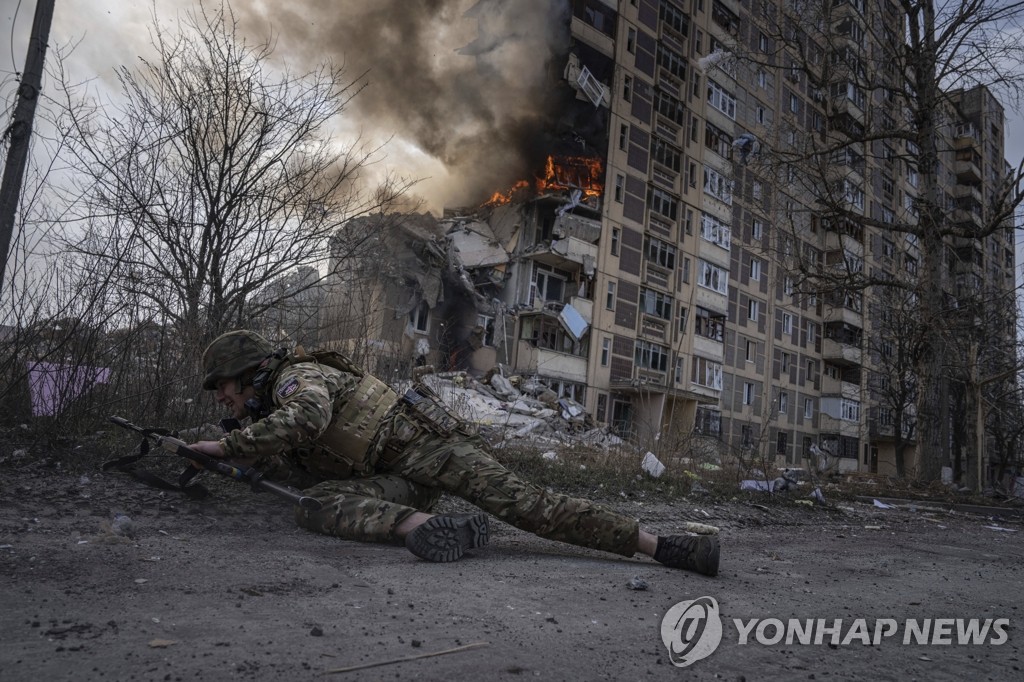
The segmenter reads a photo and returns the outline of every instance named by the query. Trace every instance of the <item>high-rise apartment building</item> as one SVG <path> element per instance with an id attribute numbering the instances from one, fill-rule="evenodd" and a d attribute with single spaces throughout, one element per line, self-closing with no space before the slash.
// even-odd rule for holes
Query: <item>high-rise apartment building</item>
<path id="1" fill-rule="evenodd" d="M 726 451 L 773 459 L 779 465 L 802 466 L 812 454 L 827 454 L 842 470 L 895 471 L 896 444 L 912 465 L 914 406 L 910 395 L 895 424 L 890 365 L 899 336 L 891 288 L 863 285 L 867 276 L 882 273 L 899 282 L 913 282 L 919 264 L 915 237 L 885 226 L 914 220 L 918 182 L 912 141 L 856 139 L 900 114 L 884 92 L 865 92 L 866 69 L 886 74 L 872 41 L 900 22 L 896 3 L 849 0 L 768 3 L 733 0 L 578 0 L 573 3 L 572 35 L 581 70 L 595 52 L 614 63 L 609 104 L 606 188 L 603 199 L 587 385 L 587 405 L 597 418 L 645 439 L 695 431 L 720 438 Z M 1002 107 L 981 87 L 951 95 L 942 117 L 939 178 L 956 220 L 979 221 L 1005 175 Z M 1011 291 L 1015 280 L 1012 229 L 1001 229 L 979 241 L 951 242 L 951 296 L 968 287 Z M 832 64 L 827 83 L 812 84 L 808 64 Z M 831 287 L 807 273 L 838 272 Z M 826 195 L 838 194 L 844 211 L 831 211 Z M 804 41 L 791 29 L 805 23 Z"/>
<path id="2" fill-rule="evenodd" d="M 426 306 L 415 318 L 413 333 L 477 326 L 475 369 L 500 361 L 583 404 L 594 420 L 667 455 L 690 454 L 695 432 L 709 457 L 735 457 L 757 466 L 827 465 L 834 469 L 895 473 L 897 456 L 913 471 L 915 447 L 915 393 L 905 341 L 920 263 L 920 245 L 913 233 L 896 227 L 916 224 L 920 189 L 914 143 L 907 135 L 868 135 L 900 121 L 903 79 L 885 58 L 877 40 L 895 41 L 896 2 L 854 0 L 573 0 L 564 77 L 576 98 L 566 117 L 574 134 L 552 144 L 547 172 L 534 189 L 479 217 L 452 211 L 448 233 L 464 253 L 477 252 L 466 240 L 503 245 L 503 252 L 459 270 L 489 288 L 474 309 L 428 324 Z M 1005 175 L 1003 109 L 986 89 L 946 93 L 938 150 L 940 194 L 955 222 L 981 224 Z M 983 289 L 1010 293 L 1015 282 L 1012 225 L 977 240 L 947 238 L 950 306 Z M 888 86 L 865 89 L 869 71 Z M 1012 339 L 1012 324 L 1004 324 L 996 334 Z"/>

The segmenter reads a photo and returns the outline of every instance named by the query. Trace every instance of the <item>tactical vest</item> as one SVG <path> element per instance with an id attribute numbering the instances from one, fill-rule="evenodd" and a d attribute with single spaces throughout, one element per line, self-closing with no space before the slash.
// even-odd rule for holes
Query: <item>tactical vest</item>
<path id="1" fill-rule="evenodd" d="M 285 367 L 295 363 L 310 362 L 324 365 L 360 377 L 359 383 L 333 405 L 333 417 L 328 427 L 313 443 L 311 449 L 300 456 L 305 466 L 313 472 L 346 478 L 354 474 L 368 474 L 374 471 L 377 458 L 376 440 L 385 419 L 398 402 L 398 395 L 385 382 L 365 372 L 347 357 L 335 351 L 318 351 L 308 354 L 299 345 L 291 354 L 275 353 L 259 369 L 252 382 L 261 400 L 266 400 L 265 392 L 274 384 L 277 376 Z"/>

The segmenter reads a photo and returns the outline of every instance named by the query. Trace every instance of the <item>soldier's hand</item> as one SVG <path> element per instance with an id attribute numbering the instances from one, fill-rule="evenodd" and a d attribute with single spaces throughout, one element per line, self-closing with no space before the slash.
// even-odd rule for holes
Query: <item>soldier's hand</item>
<path id="1" fill-rule="evenodd" d="M 224 458 L 224 451 L 219 441 L 206 440 L 202 441 L 198 441 L 189 445 L 190 448 L 218 460 Z M 197 462 L 190 460 L 194 468 L 202 468 Z"/>

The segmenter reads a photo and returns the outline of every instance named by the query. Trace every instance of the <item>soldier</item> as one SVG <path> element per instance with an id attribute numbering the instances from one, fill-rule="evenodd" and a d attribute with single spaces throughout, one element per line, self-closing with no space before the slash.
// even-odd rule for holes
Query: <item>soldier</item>
<path id="1" fill-rule="evenodd" d="M 719 562 L 718 536 L 691 533 L 659 537 L 640 529 L 637 521 L 606 509 L 590 501 L 548 491 L 515 476 L 491 457 L 484 442 L 465 422 L 454 415 L 425 387 L 419 386 L 400 396 L 378 378 L 361 371 L 340 354 L 277 350 L 261 335 L 243 330 L 225 333 L 210 344 L 203 355 L 204 389 L 215 391 L 216 399 L 238 419 L 253 418 L 248 426 L 231 431 L 218 441 L 202 440 L 190 446 L 211 456 L 254 467 L 272 479 L 304 488 L 304 493 L 323 501 L 321 511 L 294 510 L 301 527 L 349 540 L 403 543 L 413 554 L 430 562 L 457 561 L 466 551 L 484 546 L 489 537 L 488 513 L 541 537 L 628 556 L 641 552 L 668 566 L 716 576 Z M 457 495 L 487 513 L 433 515 L 429 510 L 443 492 Z"/>

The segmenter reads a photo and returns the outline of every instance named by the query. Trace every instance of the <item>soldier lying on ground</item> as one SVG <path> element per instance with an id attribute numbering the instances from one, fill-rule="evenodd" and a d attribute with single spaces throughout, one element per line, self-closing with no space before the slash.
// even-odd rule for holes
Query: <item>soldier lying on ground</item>
<path id="1" fill-rule="evenodd" d="M 249 426 L 231 431 L 218 441 L 202 440 L 190 446 L 209 455 L 263 471 L 269 478 L 304 488 L 304 493 L 324 502 L 320 512 L 296 508 L 297 523 L 304 528 L 349 540 L 403 543 L 414 555 L 433 562 L 457 561 L 465 551 L 486 545 L 489 534 L 487 513 L 433 515 L 429 511 L 443 492 L 451 493 L 517 527 L 542 537 L 631 557 L 639 551 L 667 566 L 714 576 L 718 571 L 719 547 L 717 535 L 681 534 L 660 537 L 640 529 L 637 521 L 604 508 L 588 500 L 553 493 L 519 478 L 499 464 L 489 453 L 482 439 L 421 386 L 400 397 L 382 381 L 360 370 L 338 354 L 306 354 L 301 350 L 275 349 L 266 339 L 248 330 L 229 332 L 215 339 L 204 352 L 204 389 L 216 391 L 216 399 L 238 419 L 253 417 Z"/>

